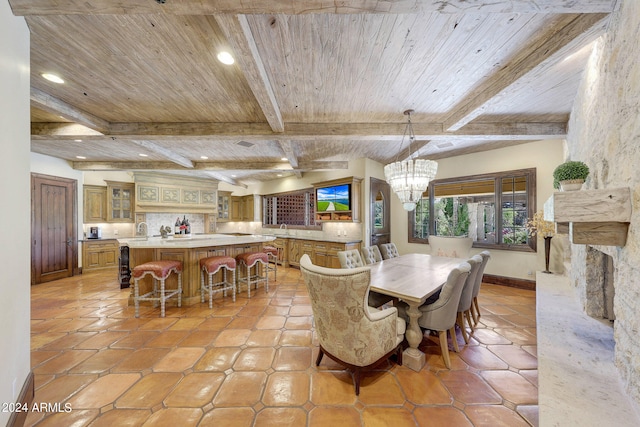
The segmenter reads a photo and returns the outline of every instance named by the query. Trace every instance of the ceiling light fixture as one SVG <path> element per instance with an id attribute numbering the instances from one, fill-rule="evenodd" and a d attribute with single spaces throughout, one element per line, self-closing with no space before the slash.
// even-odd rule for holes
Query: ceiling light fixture
<path id="1" fill-rule="evenodd" d="M 143 153 L 140 153 L 139 156 L 142 157 L 148 157 L 148 155 Z"/>
<path id="2" fill-rule="evenodd" d="M 288 161 L 288 158 L 286 157 L 282 157 L 281 160 L 284 161 Z"/>
<path id="3" fill-rule="evenodd" d="M 44 73 L 43 72 L 42 77 L 49 81 L 60 84 L 64 84 L 64 80 L 58 76 L 54 74 L 50 73 Z"/>
<path id="4" fill-rule="evenodd" d="M 402 148 L 405 136 L 409 136 L 409 155 L 407 160 L 398 161 L 398 159 L 394 162 L 385 166 L 384 171 L 386 180 L 397 195 L 403 204 L 403 208 L 408 211 L 414 210 L 418 201 L 420 200 L 430 181 L 435 177 L 437 170 L 437 162 L 431 160 L 421 159 L 412 160 L 411 143 L 415 141 L 415 136 L 411 121 L 411 115 L 415 110 L 407 110 L 403 113 L 408 116 L 408 122 L 403 135 L 400 148 L 398 155 L 402 152 Z"/>
<path id="5" fill-rule="evenodd" d="M 200 156 L 201 159 L 206 160 L 208 159 L 208 157 L 203 155 L 204 156 Z"/>
<path id="6" fill-rule="evenodd" d="M 229 65 L 233 64 L 235 61 L 233 57 L 229 52 L 223 51 L 219 53 L 218 52 L 217 59 L 224 64 Z"/>
<path id="7" fill-rule="evenodd" d="M 86 157 L 84 156 L 77 155 L 76 158 L 79 159 L 86 159 Z"/>

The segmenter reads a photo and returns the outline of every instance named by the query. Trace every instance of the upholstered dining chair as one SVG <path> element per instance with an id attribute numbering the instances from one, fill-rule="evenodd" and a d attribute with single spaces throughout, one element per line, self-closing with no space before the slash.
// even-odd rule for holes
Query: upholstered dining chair
<path id="1" fill-rule="evenodd" d="M 381 253 L 383 259 L 388 259 L 393 258 L 401 256 L 400 255 L 395 244 L 393 243 L 387 243 L 383 244 L 379 244 Z"/>
<path id="2" fill-rule="evenodd" d="M 406 327 L 405 320 L 398 317 L 396 308 L 392 307 L 381 310 L 374 309 L 368 306 L 367 299 L 369 290 L 370 274 L 369 267 L 350 269 L 333 269 L 314 265 L 306 254 L 300 259 L 300 269 L 310 297 L 315 327 L 319 343 L 319 352 L 316 362 L 317 367 L 325 354 L 335 361 L 353 370 L 354 376 L 355 394 L 359 395 L 362 371 L 374 367 L 394 354 L 397 354 L 397 364 L 402 364 L 402 344 Z"/>
<path id="3" fill-rule="evenodd" d="M 475 327 L 478 323 L 481 315 L 479 310 L 478 297 L 482 282 L 484 271 L 487 264 L 491 256 L 490 251 L 483 251 L 479 254 L 482 258 L 482 262 L 476 276 L 475 281 L 474 287 L 472 295 L 472 303 L 471 312 L 474 322 Z"/>
<path id="4" fill-rule="evenodd" d="M 455 328 L 458 306 L 463 287 L 472 267 L 466 262 L 462 262 L 449 273 L 446 283 L 443 286 L 438 299 L 434 302 L 430 304 L 425 304 L 419 307 L 422 316 L 418 319 L 419 326 L 424 330 L 438 331 L 442 356 L 446 367 L 450 370 L 451 364 L 447 339 L 447 330 L 450 333 L 454 350 L 459 353 L 459 347 L 455 335 Z M 408 319 L 407 314 L 408 306 L 405 302 L 401 302 L 397 305 L 399 316 Z"/>
<path id="5" fill-rule="evenodd" d="M 471 319 L 470 311 L 473 303 L 473 291 L 475 286 L 476 276 L 482 263 L 482 258 L 480 255 L 476 255 L 467 260 L 471 267 L 470 272 L 465 282 L 460 298 L 458 306 L 456 323 L 461 331 L 465 344 L 468 344 L 470 336 L 474 331 L 474 325 Z M 467 331 L 465 324 L 465 319 L 469 327 L 470 332 Z"/>
<path id="6" fill-rule="evenodd" d="M 337 252 L 338 258 L 343 269 L 348 269 L 361 267 L 365 266 L 360 255 L 359 251 L 354 249 L 354 250 L 341 251 Z M 372 307 L 380 307 L 393 299 L 392 297 L 378 293 L 370 290 L 368 298 L 368 304 Z"/>
<path id="7" fill-rule="evenodd" d="M 356 249 L 351 250 L 341 251 L 336 252 L 341 266 L 341 268 L 355 268 L 364 266 L 364 264 L 359 251 Z"/>
<path id="8" fill-rule="evenodd" d="M 374 264 L 378 262 L 382 261 L 382 256 L 378 246 L 369 246 L 361 249 L 363 262 L 367 265 Z"/>

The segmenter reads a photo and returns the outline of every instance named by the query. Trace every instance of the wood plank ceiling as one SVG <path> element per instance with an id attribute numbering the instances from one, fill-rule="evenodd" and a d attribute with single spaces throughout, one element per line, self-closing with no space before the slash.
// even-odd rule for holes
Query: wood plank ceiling
<path id="1" fill-rule="evenodd" d="M 415 156 L 436 159 L 542 139 L 563 139 L 574 98 L 593 42 L 603 32 L 617 0 L 418 0 L 382 1 L 360 0 L 213 1 L 191 0 L 8 0 L 15 15 L 24 16 L 31 32 L 31 59 L 32 151 L 64 159 L 80 170 L 161 170 L 205 176 L 240 185 L 313 170 L 346 168 L 348 160 L 365 157 L 384 163 L 410 155 L 407 139 L 403 141 L 406 119 L 402 111 L 413 108 L 412 120 L 418 141 L 412 147 Z M 222 64 L 216 57 L 221 50 L 230 51 L 237 61 L 232 65 Z M 43 79 L 42 73 L 56 73 L 66 82 L 60 85 Z"/>

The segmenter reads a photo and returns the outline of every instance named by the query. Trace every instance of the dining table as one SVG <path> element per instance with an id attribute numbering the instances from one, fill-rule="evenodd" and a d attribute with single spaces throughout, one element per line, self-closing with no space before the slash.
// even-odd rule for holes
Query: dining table
<path id="1" fill-rule="evenodd" d="M 426 299 L 441 289 L 445 283 L 450 272 L 466 260 L 465 258 L 457 258 L 437 256 L 426 254 L 410 253 L 369 265 L 370 269 L 370 289 L 379 293 L 397 298 L 407 303 L 409 307 L 407 311 L 409 322 L 405 334 L 409 346 L 403 353 L 403 365 L 417 371 L 421 370 L 425 363 L 425 354 L 418 347 L 422 340 L 423 334 L 418 322 L 421 315 L 420 306 L 425 303 Z"/>

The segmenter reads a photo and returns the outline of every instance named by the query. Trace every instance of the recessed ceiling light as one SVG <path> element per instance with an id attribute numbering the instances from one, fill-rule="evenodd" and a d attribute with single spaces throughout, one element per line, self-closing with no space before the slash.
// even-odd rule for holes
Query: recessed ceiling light
<path id="1" fill-rule="evenodd" d="M 282 157 L 281 160 L 284 161 L 288 161 L 288 158 L 286 157 Z"/>
<path id="2" fill-rule="evenodd" d="M 78 142 L 82 142 L 82 140 L 80 139 L 76 139 L 73 141 Z"/>
<path id="3" fill-rule="evenodd" d="M 208 159 L 208 157 L 206 156 L 200 156 L 200 158 L 204 160 Z"/>
<path id="4" fill-rule="evenodd" d="M 58 76 L 54 74 L 50 73 L 44 73 L 43 72 L 42 77 L 52 82 L 60 84 L 64 83 L 64 80 Z"/>
<path id="5" fill-rule="evenodd" d="M 83 156 L 78 155 L 77 157 L 76 155 L 76 158 L 81 159 L 87 159 L 85 158 L 87 157 Z"/>
<path id="6" fill-rule="evenodd" d="M 148 157 L 148 155 L 146 154 L 140 153 L 139 156 L 142 157 Z"/>
<path id="7" fill-rule="evenodd" d="M 284 175 L 281 174 L 277 174 L 277 177 L 281 177 Z"/>
<path id="8" fill-rule="evenodd" d="M 232 174 L 231 177 L 235 177 L 234 178 L 238 176 L 236 174 Z"/>
<path id="9" fill-rule="evenodd" d="M 229 65 L 233 64 L 235 61 L 233 57 L 229 52 L 223 51 L 217 54 L 217 56 L 218 60 L 224 64 Z"/>

